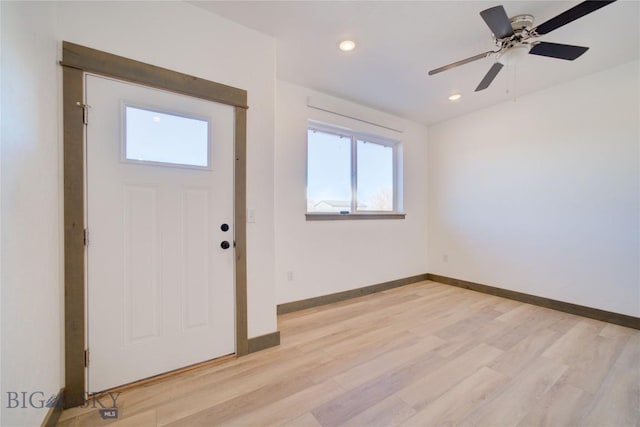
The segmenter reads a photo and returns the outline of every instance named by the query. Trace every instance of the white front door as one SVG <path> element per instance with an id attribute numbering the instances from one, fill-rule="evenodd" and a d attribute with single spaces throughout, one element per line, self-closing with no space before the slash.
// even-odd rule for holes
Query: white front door
<path id="1" fill-rule="evenodd" d="M 233 223 L 234 107 L 87 74 L 85 91 L 89 112 L 86 153 L 88 250 L 87 255 L 88 391 L 93 393 L 235 352 L 235 321 Z"/>

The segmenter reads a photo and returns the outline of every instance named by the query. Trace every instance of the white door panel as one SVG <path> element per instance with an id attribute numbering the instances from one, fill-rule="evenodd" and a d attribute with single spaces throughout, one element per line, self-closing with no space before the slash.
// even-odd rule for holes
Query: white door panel
<path id="1" fill-rule="evenodd" d="M 87 256 L 88 340 L 90 359 L 88 370 L 89 392 L 96 392 L 235 352 L 234 248 L 222 249 L 220 244 L 224 239 L 233 245 L 233 107 L 96 76 L 88 75 L 86 79 L 87 103 L 90 107 L 87 135 L 87 221 L 90 239 Z M 126 160 L 124 154 L 124 103 L 182 115 L 208 118 L 210 125 L 210 168 L 194 168 Z M 224 233 L 219 226 L 229 224 L 230 230 Z"/>

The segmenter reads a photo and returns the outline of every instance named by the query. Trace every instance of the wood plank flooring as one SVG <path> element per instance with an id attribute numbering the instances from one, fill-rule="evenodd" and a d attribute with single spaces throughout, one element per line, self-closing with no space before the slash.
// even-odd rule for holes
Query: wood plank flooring
<path id="1" fill-rule="evenodd" d="M 449 425 L 472 426 L 640 426 L 640 331 L 432 282 L 423 282 L 359 298 L 279 316 L 281 346 L 123 391 L 117 399 L 119 419 L 109 421 L 101 419 L 96 408 L 75 408 L 63 412 L 58 426 L 267 426 L 432 426 Z"/>

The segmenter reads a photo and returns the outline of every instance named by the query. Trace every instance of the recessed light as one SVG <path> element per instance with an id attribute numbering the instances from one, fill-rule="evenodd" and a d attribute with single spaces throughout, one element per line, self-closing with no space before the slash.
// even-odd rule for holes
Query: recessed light
<path id="1" fill-rule="evenodd" d="M 461 99 L 462 95 L 458 93 L 456 93 L 451 95 L 447 98 L 451 101 L 456 101 L 460 99 Z"/>
<path id="2" fill-rule="evenodd" d="M 345 40 L 339 43 L 339 49 L 345 52 L 347 52 L 353 50 L 355 47 L 356 46 L 354 41 L 350 40 Z"/>

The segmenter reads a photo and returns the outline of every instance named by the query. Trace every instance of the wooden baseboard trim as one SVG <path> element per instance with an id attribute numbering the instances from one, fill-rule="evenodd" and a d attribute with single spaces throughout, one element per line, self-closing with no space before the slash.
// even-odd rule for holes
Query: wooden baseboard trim
<path id="1" fill-rule="evenodd" d="M 636 329 L 640 329 L 640 318 L 627 315 L 579 305 L 543 297 L 528 294 L 510 290 L 448 277 L 434 274 L 428 274 L 428 280 L 492 295 L 506 298 L 526 303 L 556 310 L 623 326 Z"/>
<path id="2" fill-rule="evenodd" d="M 296 301 L 280 304 L 277 307 L 277 314 L 284 314 L 333 303 L 375 293 L 394 288 L 399 287 L 418 282 L 428 280 L 428 274 L 422 274 L 377 284 L 346 291 L 330 294 L 312 298 Z"/>
<path id="3" fill-rule="evenodd" d="M 269 348 L 277 346 L 280 344 L 280 331 L 275 332 L 248 339 L 248 350 L 249 354 L 263 350 Z"/>
<path id="4" fill-rule="evenodd" d="M 45 417 L 40 427 L 55 427 L 63 411 L 64 392 L 64 388 L 61 388 L 58 393 L 56 399 L 55 404 L 49 408 Z"/>

